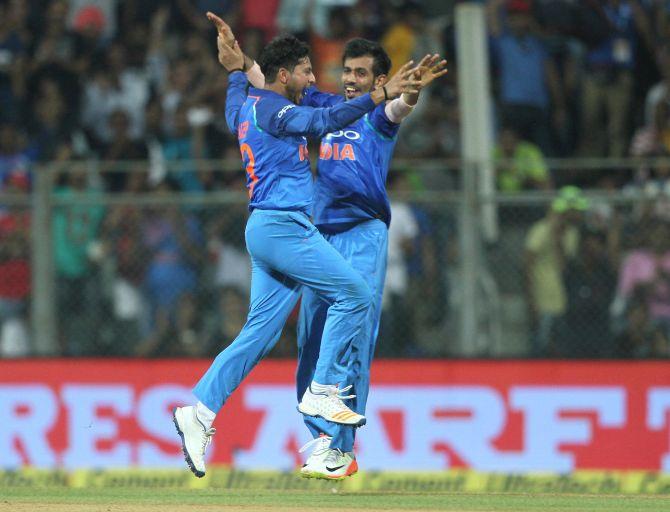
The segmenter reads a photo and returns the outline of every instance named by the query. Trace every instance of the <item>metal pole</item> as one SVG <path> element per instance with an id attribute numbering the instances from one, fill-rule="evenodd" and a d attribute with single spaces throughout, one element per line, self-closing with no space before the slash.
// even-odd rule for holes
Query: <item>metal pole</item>
<path id="1" fill-rule="evenodd" d="M 46 356 L 58 354 L 56 339 L 55 290 L 54 265 L 52 234 L 52 192 L 53 174 L 49 166 L 41 166 L 36 169 L 32 195 L 31 250 L 32 284 L 31 320 L 34 346 L 36 354 Z"/>
<path id="2" fill-rule="evenodd" d="M 457 53 L 459 66 L 458 81 L 461 117 L 461 150 L 464 163 L 462 167 L 463 198 L 460 223 L 460 239 L 462 274 L 462 304 L 460 334 L 460 355 L 474 355 L 477 351 L 479 306 L 477 298 L 478 278 L 481 267 L 480 242 L 478 218 L 478 192 L 487 198 L 494 191 L 493 170 L 491 165 L 492 143 L 492 121 L 488 71 L 487 34 L 484 6 L 466 3 L 456 6 L 456 23 Z M 497 236 L 495 204 L 488 202 L 481 211 L 483 232 L 487 239 L 492 240 Z"/>
<path id="3" fill-rule="evenodd" d="M 479 4 L 466 3 L 456 6 L 456 26 L 459 69 L 458 81 L 462 127 L 462 158 L 467 161 L 476 162 L 479 179 L 477 185 L 482 197 L 491 198 L 495 192 L 495 174 L 492 160 L 493 142 L 493 128 L 492 103 L 490 95 L 488 39 L 484 5 Z M 498 237 L 497 214 L 495 206 L 490 200 L 481 205 L 483 235 L 489 241 L 494 241 Z"/>

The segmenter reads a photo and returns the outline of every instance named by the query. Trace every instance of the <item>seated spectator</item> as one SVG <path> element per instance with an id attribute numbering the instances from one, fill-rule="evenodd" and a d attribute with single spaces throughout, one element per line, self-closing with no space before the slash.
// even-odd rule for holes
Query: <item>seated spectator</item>
<path id="1" fill-rule="evenodd" d="M 535 145 L 520 138 L 517 131 L 511 127 L 503 127 L 499 135 L 499 142 L 494 151 L 497 187 L 499 191 L 511 193 L 527 190 L 549 189 L 551 185 L 550 175 L 541 150 Z"/>
<path id="2" fill-rule="evenodd" d="M 545 218 L 538 221 L 531 227 L 526 237 L 524 261 L 526 294 L 531 335 L 531 352 L 536 357 L 554 354 L 556 348 L 553 343 L 556 322 L 566 312 L 567 300 L 563 274 L 567 261 L 576 256 L 579 243 L 579 232 L 583 222 L 583 213 L 588 207 L 588 201 L 577 187 L 569 186 L 561 189 Z"/>

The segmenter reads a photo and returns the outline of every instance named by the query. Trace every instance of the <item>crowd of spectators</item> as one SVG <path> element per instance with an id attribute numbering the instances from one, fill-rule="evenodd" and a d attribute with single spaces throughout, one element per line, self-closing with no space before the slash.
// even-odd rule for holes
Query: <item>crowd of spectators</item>
<path id="1" fill-rule="evenodd" d="M 215 31 L 203 14 L 212 9 L 230 22 L 246 53 L 255 58 L 273 35 L 289 31 L 310 42 L 318 87 L 338 93 L 341 48 L 349 37 L 362 36 L 382 42 L 395 66 L 435 51 L 447 56 L 451 73 L 437 87 L 427 90 L 399 136 L 396 158 L 458 158 L 460 149 L 454 14 L 455 1 L 441 0 L 71 0 L 0 0 L 0 194 L 27 197 L 33 185 L 35 166 L 49 162 L 57 168 L 52 223 L 59 326 L 59 351 L 64 354 L 210 354 L 229 341 L 245 319 L 250 270 L 241 235 L 246 213 L 243 201 L 221 207 L 164 205 L 170 194 L 244 193 L 244 174 L 206 166 L 205 160 L 239 163 L 238 143 L 227 131 L 223 115 L 227 78 L 215 59 Z M 502 193 L 554 189 L 575 178 L 584 187 L 610 186 L 654 198 L 650 211 L 629 213 L 628 223 L 650 220 L 665 227 L 670 217 L 670 168 L 561 175 L 547 167 L 546 157 L 597 156 L 663 156 L 670 153 L 670 3 L 658 0 L 482 0 L 487 16 L 494 104 L 497 186 Z M 438 355 L 442 349 L 421 334 L 444 322 L 449 292 L 444 263 L 455 220 L 449 211 L 413 202 L 403 191 L 458 186 L 458 175 L 438 169 L 420 177 L 409 170 L 390 179 L 396 223 L 390 234 L 389 274 L 379 348 L 386 355 Z M 543 244 L 554 245 L 556 228 L 566 240 L 560 271 L 541 286 L 554 289 L 551 329 L 547 332 L 544 311 L 529 298 L 533 345 L 538 354 L 550 350 L 552 336 L 570 337 L 577 318 L 588 306 L 574 301 L 583 295 L 583 281 L 624 272 L 630 284 L 606 286 L 602 293 L 623 307 L 614 335 L 624 338 L 631 323 L 658 318 L 645 297 L 626 266 L 628 250 L 657 253 L 644 241 L 618 244 L 621 256 L 604 267 L 597 253 L 610 238 L 608 229 L 554 220 L 571 216 L 552 208 L 543 226 L 532 228 L 526 248 L 539 254 L 529 265 L 552 265 L 552 256 L 542 256 Z M 17 202 L 0 207 L 0 335 L 4 352 L 20 356 L 31 349 L 25 327 L 30 309 L 30 209 Z M 91 201 L 67 205 L 69 198 L 108 196 L 122 193 L 127 202 Z M 131 197 L 149 194 L 158 200 L 152 207 L 137 206 Z M 634 354 L 645 353 L 631 336 L 620 344 Z M 291 354 L 295 346 L 288 337 L 277 347 L 278 354 Z M 641 255 L 630 267 L 643 266 Z"/>

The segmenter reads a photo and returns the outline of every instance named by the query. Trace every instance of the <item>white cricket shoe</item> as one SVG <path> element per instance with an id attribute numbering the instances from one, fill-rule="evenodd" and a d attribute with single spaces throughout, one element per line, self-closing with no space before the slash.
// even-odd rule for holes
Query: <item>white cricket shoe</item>
<path id="1" fill-rule="evenodd" d="M 173 414 L 173 420 L 182 441 L 182 448 L 187 464 L 196 477 L 202 478 L 205 474 L 205 466 L 204 457 L 207 446 L 211 443 L 212 437 L 216 431 L 214 428 L 206 428 L 197 416 L 196 407 L 192 406 L 174 408 Z"/>
<path id="2" fill-rule="evenodd" d="M 322 459 L 324 459 L 329 450 L 329 448 L 332 437 L 322 433 L 320 436 L 307 442 L 299 451 L 300 454 L 314 445 L 314 448 L 301 469 L 301 475 L 308 478 L 310 470 L 306 469 L 312 466 Z"/>
<path id="3" fill-rule="evenodd" d="M 358 471 L 358 465 L 355 456 L 353 452 L 343 452 L 338 449 L 329 449 L 315 457 L 310 457 L 305 465 L 301 470 L 301 476 L 308 478 L 312 478 L 334 480 L 340 480 L 353 475 Z"/>
<path id="4" fill-rule="evenodd" d="M 327 391 L 320 393 L 312 393 L 310 386 L 308 386 L 298 406 L 298 411 L 309 416 L 319 416 L 330 422 L 356 426 L 361 426 L 365 424 L 366 418 L 359 414 L 354 412 L 342 402 L 343 400 L 356 397 L 353 395 L 344 396 L 340 394 L 349 390 L 353 386 L 349 385 L 341 390 L 336 386 L 329 386 Z"/>

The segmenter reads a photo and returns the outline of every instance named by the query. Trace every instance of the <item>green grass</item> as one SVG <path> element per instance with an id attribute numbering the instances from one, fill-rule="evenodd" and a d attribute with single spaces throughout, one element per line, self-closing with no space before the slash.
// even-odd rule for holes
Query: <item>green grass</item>
<path id="1" fill-rule="evenodd" d="M 649 496 L 555 495 L 431 493 L 369 492 L 291 491 L 238 490 L 234 491 L 215 489 L 182 490 L 174 489 L 102 488 L 73 489 L 22 487 L 0 487 L 0 510 L 11 510 L 12 504 L 18 503 L 87 505 L 96 504 L 135 506 L 141 511 L 143 506 L 154 505 L 164 505 L 166 510 L 178 510 L 180 506 L 192 511 L 199 505 L 236 506 L 248 507 L 250 512 L 256 507 L 280 507 L 313 510 L 331 508 L 345 509 L 438 510 L 466 512 L 475 511 L 494 511 L 591 512 L 595 511 L 620 512 L 657 512 L 670 511 L 670 498 Z"/>

